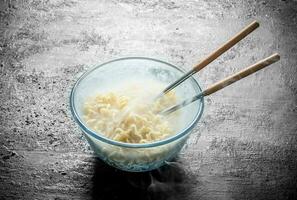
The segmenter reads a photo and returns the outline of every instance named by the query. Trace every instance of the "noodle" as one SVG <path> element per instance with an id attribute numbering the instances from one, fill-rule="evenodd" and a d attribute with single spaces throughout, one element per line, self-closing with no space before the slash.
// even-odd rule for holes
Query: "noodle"
<path id="1" fill-rule="evenodd" d="M 155 113 L 176 103 L 176 96 L 174 92 L 169 92 L 160 99 L 155 101 L 148 102 L 144 100 L 144 96 L 140 99 L 134 85 L 134 88 L 125 88 L 125 92 L 112 92 L 97 94 L 96 96 L 90 97 L 86 100 L 83 106 L 83 118 L 88 127 L 101 134 L 111 139 L 122 142 L 129 143 L 147 143 L 163 139 L 171 135 L 175 132 L 166 118 Z"/>

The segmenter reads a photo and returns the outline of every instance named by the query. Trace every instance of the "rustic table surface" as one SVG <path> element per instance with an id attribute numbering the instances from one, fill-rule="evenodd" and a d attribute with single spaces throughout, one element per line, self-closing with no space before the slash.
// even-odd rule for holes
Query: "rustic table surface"
<path id="1" fill-rule="evenodd" d="M 190 199 L 296 199 L 297 195 L 297 39 L 297 1 L 220 0 L 202 1 L 189 0 L 183 1 L 155 0 L 151 1 L 131 0 L 56 0 L 52 1 L 28 0 L 17 1 L 11 0 L 2 0 L 0 4 L 0 29 L 1 33 L 0 53 L 0 199 Z M 168 166 L 149 173 L 127 173 L 111 168 L 95 158 L 70 115 L 68 102 L 70 89 L 79 75 L 93 65 L 116 58 L 127 56 L 146 56 L 160 59 L 188 69 L 243 27 L 255 19 L 262 25 L 252 34 L 195 76 L 204 87 L 275 52 L 280 52 L 281 61 L 205 99 L 205 111 L 202 118 L 179 157 Z"/>

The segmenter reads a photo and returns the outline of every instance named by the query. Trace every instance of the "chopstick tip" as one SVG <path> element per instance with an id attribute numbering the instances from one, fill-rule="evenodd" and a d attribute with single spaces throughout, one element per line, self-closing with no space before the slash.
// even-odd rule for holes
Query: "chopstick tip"
<path id="1" fill-rule="evenodd" d="M 277 53 L 275 53 L 270 56 L 273 57 L 275 61 L 281 60 L 280 59 L 280 55 Z"/>
<path id="2" fill-rule="evenodd" d="M 252 23 L 255 27 L 259 27 L 260 25 L 260 23 L 256 20 L 255 19 Z"/>

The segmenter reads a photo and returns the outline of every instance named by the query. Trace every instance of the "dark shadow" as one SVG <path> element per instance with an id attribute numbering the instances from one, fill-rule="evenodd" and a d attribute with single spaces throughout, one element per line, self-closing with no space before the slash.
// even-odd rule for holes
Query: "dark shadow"
<path id="1" fill-rule="evenodd" d="M 169 164 L 158 169 L 150 172 L 135 173 L 122 171 L 109 166 L 101 161 L 102 160 L 97 159 L 95 163 L 94 170 L 95 170 L 93 178 L 92 199 L 109 200 L 117 199 L 142 200 L 152 200 L 156 199 L 160 200 L 167 199 L 179 199 L 177 196 L 181 197 L 181 195 L 184 195 L 189 192 L 189 188 L 187 187 L 186 180 L 187 180 L 185 171 L 178 163 L 174 161 Z"/>

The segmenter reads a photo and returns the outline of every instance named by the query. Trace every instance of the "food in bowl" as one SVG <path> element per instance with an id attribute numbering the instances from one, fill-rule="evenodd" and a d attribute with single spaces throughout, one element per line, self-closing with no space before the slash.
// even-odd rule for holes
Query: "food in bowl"
<path id="1" fill-rule="evenodd" d="M 180 151 L 184 145 L 188 137 L 202 115 L 204 104 L 202 99 L 191 104 L 179 111 L 179 113 L 172 113 L 164 119 L 168 122 L 168 127 L 172 132 L 162 138 L 158 138 L 143 140 L 130 141 L 123 139 L 122 141 L 111 138 L 104 134 L 103 129 L 97 129 L 92 125 L 87 123 L 85 116 L 85 108 L 87 102 L 98 95 L 106 95 L 113 93 L 119 97 L 124 96 L 128 98 L 129 108 L 134 108 L 129 104 L 136 105 L 146 105 L 152 101 L 164 88 L 184 74 L 184 71 L 173 65 L 159 60 L 141 57 L 129 57 L 114 60 L 98 65 L 83 74 L 75 84 L 71 92 L 70 99 L 70 108 L 74 118 L 94 152 L 96 156 L 108 164 L 122 170 L 137 172 L 149 171 L 158 168 L 174 158 Z M 174 90 L 174 95 L 177 103 L 184 99 L 189 98 L 202 91 L 195 79 L 190 78 Z M 195 137 L 199 138 L 200 132 L 195 130 Z M 131 98 L 136 94 L 143 98 Z M 144 91 L 140 95 L 137 91 L 137 89 Z M 176 104 L 172 98 L 172 104 Z M 134 87 L 131 91 L 129 87 Z M 152 82 L 155 82 L 155 87 Z M 134 100 L 139 99 L 139 102 Z M 149 88 L 156 88 L 150 90 Z"/>
<path id="2" fill-rule="evenodd" d="M 122 83 L 120 87 L 114 88 L 107 92 L 97 94 L 86 99 L 83 110 L 84 113 L 83 118 L 86 124 L 93 130 L 113 140 L 128 143 L 148 143 L 164 139 L 176 133 L 173 124 L 178 124 L 178 113 L 173 116 L 165 116 L 158 114 L 158 112 L 177 103 L 177 98 L 174 91 L 170 91 L 170 92 L 157 99 L 153 99 L 162 89 L 166 87 L 162 82 L 155 80 L 151 80 L 145 79 L 147 80 L 129 81 Z"/>

